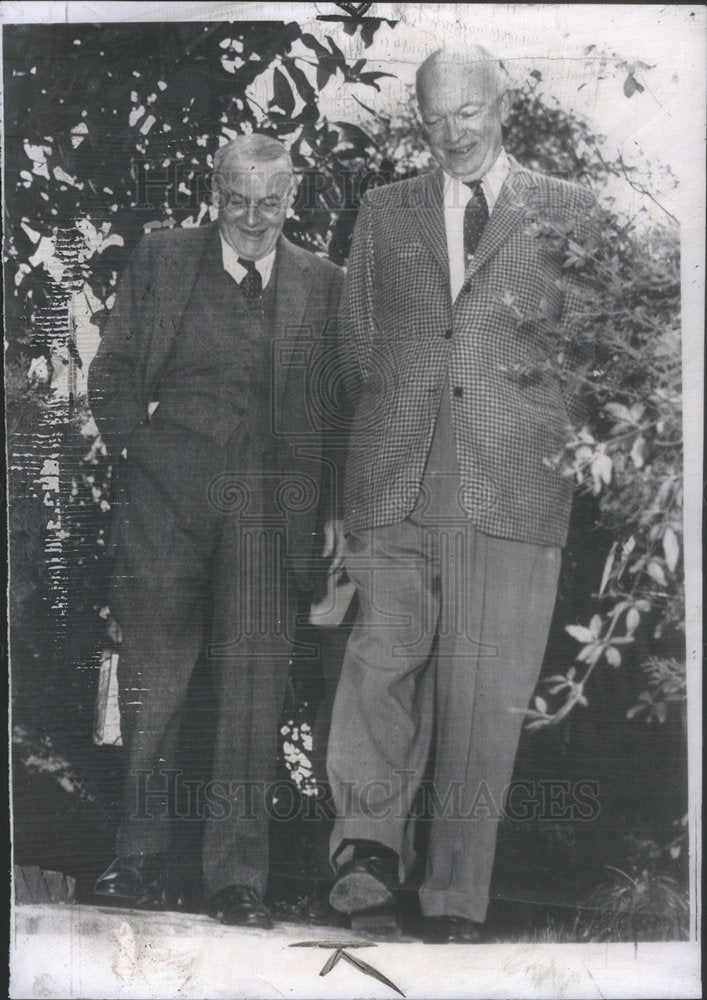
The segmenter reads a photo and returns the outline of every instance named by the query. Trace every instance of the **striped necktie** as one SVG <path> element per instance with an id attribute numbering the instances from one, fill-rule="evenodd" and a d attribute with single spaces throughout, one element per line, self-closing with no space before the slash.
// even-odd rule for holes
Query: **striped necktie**
<path id="1" fill-rule="evenodd" d="M 481 180 L 470 182 L 464 182 L 473 194 L 466 206 L 464 216 L 463 231 L 465 259 L 468 261 L 476 251 L 484 228 L 489 217 L 489 211 Z"/>
<path id="2" fill-rule="evenodd" d="M 238 257 L 238 262 L 247 272 L 239 284 L 239 286 L 245 299 L 249 303 L 253 303 L 262 298 L 263 286 L 262 277 L 256 266 L 254 261 Z"/>

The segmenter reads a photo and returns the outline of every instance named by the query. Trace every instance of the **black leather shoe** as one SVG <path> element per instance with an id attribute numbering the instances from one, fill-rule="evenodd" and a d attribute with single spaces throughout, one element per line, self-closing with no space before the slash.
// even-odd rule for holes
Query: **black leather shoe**
<path id="1" fill-rule="evenodd" d="M 403 936 L 403 931 L 396 910 L 396 905 L 391 904 L 357 913 L 351 915 L 350 920 L 351 930 L 358 934 L 370 935 L 379 941 L 399 941 Z"/>
<path id="2" fill-rule="evenodd" d="M 246 886 L 229 886 L 212 896 L 206 904 L 206 914 L 226 925 L 266 929 L 271 929 L 273 925 L 268 909 L 258 897 L 254 890 Z"/>
<path id="3" fill-rule="evenodd" d="M 482 925 L 469 919 L 455 916 L 440 916 L 424 918 L 423 935 L 423 941 L 427 944 L 464 944 L 481 943 L 483 939 L 482 932 Z"/>
<path id="4" fill-rule="evenodd" d="M 163 873 L 166 863 L 166 856 L 157 854 L 141 854 L 117 857 L 96 882 L 93 890 L 95 895 L 135 901 L 143 900 L 147 894 L 148 886 Z"/>
<path id="5" fill-rule="evenodd" d="M 394 890 L 399 885 L 397 857 L 393 851 L 380 845 L 372 845 L 367 850 L 357 849 L 352 860 L 342 865 L 338 871 L 335 883 L 329 894 L 329 901 L 332 907 L 339 912 L 350 915 L 390 906 L 394 903 Z"/>
<path id="6" fill-rule="evenodd" d="M 146 886 L 144 897 L 137 903 L 142 908 L 163 911 L 169 911 L 195 913 L 200 912 L 201 906 L 200 894 L 193 880 L 169 867 Z"/>
<path id="7" fill-rule="evenodd" d="M 328 901 L 329 887 L 324 886 L 309 900 L 303 912 L 306 922 L 319 926 L 348 927 L 348 922 L 342 914 L 334 910 Z"/>

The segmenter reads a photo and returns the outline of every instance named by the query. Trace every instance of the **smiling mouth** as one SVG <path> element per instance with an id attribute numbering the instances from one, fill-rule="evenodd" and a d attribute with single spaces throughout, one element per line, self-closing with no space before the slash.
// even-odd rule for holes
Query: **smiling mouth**
<path id="1" fill-rule="evenodd" d="M 472 151 L 475 147 L 477 143 L 472 143 L 468 145 L 463 147 L 457 147 L 448 149 L 448 152 L 452 155 L 465 155 Z"/>

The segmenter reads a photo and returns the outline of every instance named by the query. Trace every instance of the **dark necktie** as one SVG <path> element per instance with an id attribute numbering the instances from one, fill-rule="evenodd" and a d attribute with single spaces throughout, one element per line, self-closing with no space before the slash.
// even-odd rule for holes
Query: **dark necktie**
<path id="1" fill-rule="evenodd" d="M 465 257 L 467 261 L 476 252 L 484 228 L 489 216 L 488 206 L 480 179 L 472 182 L 463 182 L 472 191 L 472 197 L 468 202 L 465 209 L 463 228 L 464 246 Z"/>
<path id="2" fill-rule="evenodd" d="M 263 290 L 263 286 L 261 274 L 258 270 L 254 261 L 244 259 L 239 257 L 238 262 L 247 272 L 239 284 L 239 286 L 245 299 L 249 303 L 254 303 L 261 299 Z"/>

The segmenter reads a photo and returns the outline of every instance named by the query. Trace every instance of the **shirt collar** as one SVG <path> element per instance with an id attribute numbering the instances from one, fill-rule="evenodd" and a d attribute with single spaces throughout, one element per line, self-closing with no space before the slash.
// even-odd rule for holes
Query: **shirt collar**
<path id="1" fill-rule="evenodd" d="M 511 169 L 510 161 L 505 150 L 501 148 L 499 155 L 491 168 L 481 179 L 483 189 L 490 213 L 492 211 L 501 189 Z M 471 190 L 459 179 L 444 172 L 444 199 L 445 207 L 464 207 L 471 196 Z"/>
<path id="2" fill-rule="evenodd" d="M 220 237 L 224 270 L 239 284 L 248 272 L 238 261 L 239 255 L 220 233 Z M 277 248 L 274 248 L 270 253 L 255 262 L 256 268 L 261 275 L 263 288 L 267 286 L 271 276 Z"/>

